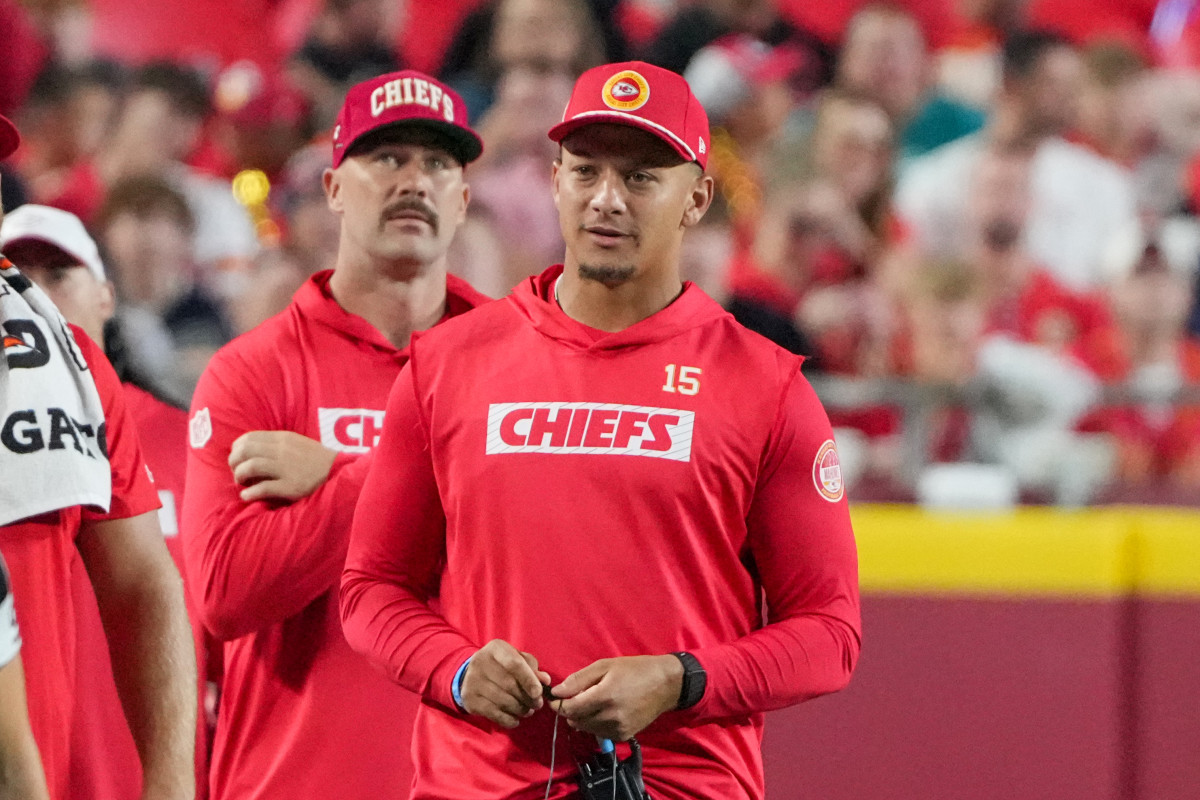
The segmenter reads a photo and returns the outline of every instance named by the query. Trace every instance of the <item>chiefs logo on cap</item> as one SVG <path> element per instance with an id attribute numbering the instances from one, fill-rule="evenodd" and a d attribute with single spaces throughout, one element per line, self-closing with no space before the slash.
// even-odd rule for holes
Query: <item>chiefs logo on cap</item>
<path id="1" fill-rule="evenodd" d="M 637 72 L 632 70 L 625 70 L 615 74 L 607 80 L 602 89 L 602 97 L 605 104 L 614 110 L 631 111 L 640 108 L 649 100 L 650 88 L 645 78 Z"/>

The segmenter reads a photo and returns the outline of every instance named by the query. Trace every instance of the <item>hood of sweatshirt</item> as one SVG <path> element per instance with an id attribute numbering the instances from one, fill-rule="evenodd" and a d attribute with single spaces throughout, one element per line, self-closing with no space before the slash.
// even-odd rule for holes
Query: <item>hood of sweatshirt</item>
<path id="1" fill-rule="evenodd" d="M 558 264 L 522 282 L 507 297 L 518 313 L 528 319 L 539 333 L 574 348 L 602 352 L 637 347 L 667 340 L 685 332 L 730 316 L 720 305 L 691 282 L 684 282 L 682 292 L 666 307 L 626 329 L 615 332 L 600 331 L 575 320 L 563 311 L 554 297 L 554 285 L 563 272 L 563 264 Z"/>

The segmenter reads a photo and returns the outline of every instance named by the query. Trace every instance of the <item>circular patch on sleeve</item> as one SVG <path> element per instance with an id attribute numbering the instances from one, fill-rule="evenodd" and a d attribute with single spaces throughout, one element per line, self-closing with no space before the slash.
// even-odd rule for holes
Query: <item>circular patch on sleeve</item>
<path id="1" fill-rule="evenodd" d="M 829 502 L 838 502 L 844 497 L 844 486 L 837 447 L 833 440 L 829 439 L 824 442 L 819 449 L 814 460 L 813 471 L 813 480 L 818 493 Z"/>

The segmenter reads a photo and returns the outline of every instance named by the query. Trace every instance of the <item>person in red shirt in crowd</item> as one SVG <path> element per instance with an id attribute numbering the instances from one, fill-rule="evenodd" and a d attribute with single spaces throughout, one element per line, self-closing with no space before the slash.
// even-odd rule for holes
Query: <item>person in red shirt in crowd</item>
<path id="1" fill-rule="evenodd" d="M 1032 152 L 1025 148 L 995 145 L 983 151 L 973 171 L 969 193 L 966 263 L 980 276 L 986 313 L 985 333 L 1008 335 L 1017 340 L 1047 347 L 1054 352 L 1071 357 L 1098 374 L 1108 353 L 1107 342 L 1113 326 L 1112 313 L 1103 291 L 1075 291 L 1064 286 L 1045 269 L 1038 265 L 1026 246 L 1024 237 L 1031 204 Z"/>
<path id="2" fill-rule="evenodd" d="M 114 313 L 114 294 L 96 245 L 77 217 L 60 209 L 28 204 L 9 214 L 0 228 L 0 247 L 21 265 L 22 273 L 44 290 L 68 322 L 79 326 L 109 354 L 119 378 L 160 498 L 159 524 L 177 569 L 183 571 L 177 511 L 182 501 L 186 454 L 187 412 L 163 399 L 152 384 L 140 376 L 123 351 L 119 330 L 109 325 Z M 91 583 L 78 559 L 72 569 L 78 636 L 77 655 L 92 667 L 79 673 L 71 756 L 71 790 L 74 797 L 136 798 L 141 784 L 141 772 L 136 750 L 116 694 L 111 665 Z M 205 726 L 198 725 L 196 773 L 199 797 L 204 798 L 207 748 Z M 202 706 L 205 695 L 205 649 L 201 627 L 193 628 L 200 683 L 198 697 Z"/>
<path id="3" fill-rule="evenodd" d="M 880 328 L 886 321 L 871 270 L 889 243 L 899 236 L 891 211 L 890 165 L 894 138 L 891 120 L 877 101 L 832 89 L 823 95 L 817 107 L 815 127 L 804 151 L 799 174 L 772 189 L 756 229 L 752 246 L 736 256 L 730 267 L 731 294 L 727 306 L 738 320 L 791 351 L 815 357 L 815 368 L 843 374 L 869 374 L 877 371 L 878 352 L 886 337 Z"/>
<path id="4" fill-rule="evenodd" d="M 26 133 L 25 142 L 15 158 L 15 165 L 29 189 L 30 202 L 57 207 L 74 214 L 90 225 L 103 200 L 106 188 L 96 160 L 115 119 L 119 105 L 121 73 L 115 65 L 98 62 L 84 66 L 49 65 L 41 72 L 21 110 L 21 126 Z"/>
<path id="5" fill-rule="evenodd" d="M 213 80 L 213 105 L 215 113 L 209 124 L 209 133 L 213 146 L 209 167 L 212 172 L 233 180 L 244 170 L 261 170 L 273 184 L 280 178 L 289 157 L 304 146 L 314 134 L 312 103 L 284 73 L 267 73 L 252 62 L 242 61 L 227 67 Z M 243 192 L 243 203 L 250 203 Z M 266 199 L 253 198 L 260 203 Z"/>
<path id="6" fill-rule="evenodd" d="M 218 351 L 193 395 L 183 537 L 189 583 L 205 627 L 224 644 L 224 671 L 210 777 L 210 796 L 218 800 L 407 797 L 412 780 L 409 740 L 417 699 L 392 684 L 350 649 L 341 632 L 335 589 L 344 564 L 353 509 L 366 472 L 366 460 L 385 425 L 385 397 L 408 358 L 410 338 L 487 300 L 446 270 L 447 251 L 466 215 L 469 193 L 463 169 L 480 155 L 483 144 L 468 126 L 465 107 L 455 92 L 421 73 L 385 73 L 348 91 L 332 140 L 332 166 L 322 177 L 329 207 L 340 219 L 340 237 L 333 269 L 316 273 L 297 293 L 290 307 Z"/>
<path id="7" fill-rule="evenodd" d="M 31 720 L 53 798 L 69 797 L 69 758 L 77 672 L 93 665 L 79 662 L 76 650 L 75 610 L 71 595 L 72 560 L 81 556 L 92 583 L 114 663 L 117 686 L 142 763 L 142 799 L 193 797 L 193 748 L 195 717 L 195 662 L 189 645 L 188 623 L 179 576 L 162 541 L 157 512 L 160 503 L 117 377 L 101 351 L 80 328 L 71 332 L 103 407 L 105 452 L 111 471 L 111 498 L 107 511 L 78 505 L 38 514 L 0 527 L 0 549 L 12 567 L 18 614 L 25 624 L 27 673 Z M 25 452 L 42 439 L 31 432 L 24 446 L 11 435 L 16 427 L 9 418 L 4 439 L 7 450 Z M 17 141 L 15 129 L 0 117 L 0 158 L 12 151 Z"/>
<path id="8" fill-rule="evenodd" d="M 1138 252 L 1125 265 L 1125 273 L 1113 281 L 1110 292 L 1117 322 L 1111 341 L 1111 356 L 1100 373 L 1111 389 L 1120 391 L 1112 404 L 1095 412 L 1079 425 L 1082 430 L 1112 433 L 1118 442 L 1118 478 L 1136 491 L 1173 490 L 1181 497 L 1195 497 L 1200 488 L 1200 403 L 1185 394 L 1200 389 L 1200 339 L 1187 335 L 1186 323 L 1191 297 L 1189 290 L 1191 265 L 1174 264 L 1159 243 L 1142 235 Z"/>
<path id="9" fill-rule="evenodd" d="M 30 725 L 25 688 L 24 670 L 20 656 L 21 639 L 15 613 L 7 566 L 0 556 L 0 704 L 6 711 L 0 718 L 0 795 L 37 800 L 48 800 L 48 792 L 40 758 Z"/>
<path id="10" fill-rule="evenodd" d="M 416 720 L 414 797 L 463 800 L 503 797 L 581 797 L 571 754 L 607 772 L 620 769 L 660 800 L 763 798 L 762 714 L 846 686 L 860 647 L 857 560 L 836 446 L 821 404 L 800 372 L 801 360 L 743 328 L 714 301 L 678 276 L 683 233 L 698 223 L 713 200 L 708 120 L 681 76 L 641 61 L 600 66 L 583 74 L 551 138 L 562 146 L 552 174 L 567 258 L 498 301 L 421 335 L 389 398 L 386 425 L 358 504 L 341 591 L 342 624 L 350 643 L 423 701 Z M 637 738 L 645 776 L 621 743 Z M 556 737 L 558 715 L 569 725 Z M 608 797 L 608 784 L 588 796 Z"/>

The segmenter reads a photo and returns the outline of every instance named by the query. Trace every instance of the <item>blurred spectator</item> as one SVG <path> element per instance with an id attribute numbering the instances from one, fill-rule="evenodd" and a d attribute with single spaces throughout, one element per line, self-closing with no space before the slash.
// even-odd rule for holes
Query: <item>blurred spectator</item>
<path id="1" fill-rule="evenodd" d="M 897 143 L 898 157 L 903 160 L 923 154 L 941 145 L 981 129 L 985 118 L 983 112 L 946 96 L 932 86 L 932 67 L 926 47 L 926 40 L 917 20 L 911 13 L 891 5 L 871 4 L 858 11 L 849 21 L 839 55 L 835 82 L 841 88 L 873 98 L 887 110 L 898 129 Z"/>
<path id="2" fill-rule="evenodd" d="M 834 90 L 821 96 L 811 140 L 801 152 L 799 176 L 771 192 L 749 252 L 738 257 L 731 267 L 729 308 L 739 320 L 791 350 L 816 356 L 815 366 L 828 371 L 857 375 L 882 373 L 888 337 L 889 315 L 873 279 L 873 266 L 893 234 L 890 210 L 892 124 L 885 110 L 872 99 Z"/>
<path id="3" fill-rule="evenodd" d="M 1111 292 L 1118 326 L 1115 340 L 1113 367 L 1106 376 L 1111 387 L 1123 390 L 1115 405 L 1095 411 L 1080 427 L 1114 434 L 1119 444 L 1119 477 L 1128 484 L 1145 486 L 1165 481 L 1192 494 L 1200 490 L 1200 398 L 1200 339 L 1186 335 L 1185 323 L 1189 305 L 1191 276 L 1171 264 L 1157 243 L 1142 238 L 1142 246 L 1126 264 L 1127 273 L 1113 284 Z M 1192 391 L 1191 399 L 1184 399 L 1183 391 Z"/>
<path id="4" fill-rule="evenodd" d="M 986 296 L 980 275 L 960 262 L 934 261 L 923 264 L 912 274 L 905 306 L 908 342 L 898 355 L 902 372 L 916 381 L 924 402 L 905 421 L 906 435 L 919 437 L 927 462 L 974 461 L 998 465 L 1008 469 L 1024 492 L 1068 505 L 1085 504 L 1110 479 L 1112 453 L 1106 437 L 1074 431 L 1075 425 L 1099 396 L 1098 382 L 1085 368 L 1037 345 L 1017 341 L 1005 335 L 986 335 Z"/>
<path id="5" fill-rule="evenodd" d="M 0 31 L 4 32 L 5 53 L 0 62 L 0 114 L 12 116 L 21 106 L 51 52 L 48 43 L 35 26 L 29 12 L 19 0 L 0 0 Z"/>
<path id="6" fill-rule="evenodd" d="M 1096 373 L 1102 371 L 1109 354 L 1107 339 L 1111 335 L 1112 317 L 1103 292 L 1077 292 L 1063 286 L 1028 253 L 1025 237 L 1031 205 L 1032 154 L 1026 149 L 989 147 L 983 152 L 972 173 L 969 193 L 967 263 L 978 274 L 983 292 L 988 333 L 1006 335 L 1023 342 L 1037 344 L 1054 353 L 1074 359 Z"/>
<path id="7" fill-rule="evenodd" d="M 247 60 L 227 67 L 216 79 L 213 95 L 213 103 L 217 113 L 212 126 L 212 137 L 229 161 L 220 173 L 231 178 L 241 171 L 250 169 L 261 170 L 272 180 L 278 178 L 289 158 L 306 144 L 314 134 L 311 102 L 285 75 L 264 73 L 258 66 Z"/>
<path id="8" fill-rule="evenodd" d="M 165 181 L 150 175 L 125 178 L 113 185 L 98 216 L 96 228 L 117 292 L 119 317 L 134 362 L 144 365 L 147 372 L 178 400 L 186 401 L 212 353 L 233 336 L 223 311 L 200 284 L 191 254 L 192 216 L 184 197 Z"/>
<path id="9" fill-rule="evenodd" d="M 1083 50 L 1085 73 L 1080 100 L 1079 132 L 1082 142 L 1112 161 L 1132 168 L 1152 148 L 1154 136 L 1152 98 L 1149 72 L 1145 61 L 1139 52 L 1130 46 L 1115 40 L 1102 40 L 1089 45 Z"/>
<path id="10" fill-rule="evenodd" d="M 947 39 L 940 43 L 936 56 L 937 84 L 947 95 L 967 104 L 982 109 L 991 108 L 1002 83 L 1003 61 L 1003 43 L 1012 35 L 1029 26 L 1027 15 L 1028 0 L 957 0 L 955 4 L 959 24 Z"/>
<path id="11" fill-rule="evenodd" d="M 103 62 L 96 62 L 73 68 L 52 63 L 41 73 L 19 118 L 22 130 L 26 131 L 25 145 L 18 154 L 18 168 L 25 178 L 33 202 L 69 211 L 86 222 L 91 220 L 103 199 L 104 184 L 96 164 L 96 158 L 112 129 L 120 102 L 122 77 L 118 66 Z"/>
<path id="12" fill-rule="evenodd" d="M 494 0 L 466 18 L 448 52 L 439 77 L 450 85 L 464 98 L 471 118 L 481 118 L 494 100 L 498 82 L 506 71 L 517 66 L 525 66 L 542 73 L 565 73 L 573 77 L 606 60 L 605 41 L 593 9 L 587 0 Z"/>
<path id="13" fill-rule="evenodd" d="M 296 152 L 289 160 L 271 194 L 277 213 L 282 217 L 283 235 L 279 246 L 263 249 L 255 259 L 252 270 L 243 277 L 244 285 L 234 296 L 230 309 L 236 333 L 244 333 L 287 307 L 295 292 L 313 273 L 330 267 L 336 255 L 339 229 L 338 219 L 328 207 L 323 184 L 323 173 L 330 163 L 328 143 L 316 143 Z"/>
<path id="14" fill-rule="evenodd" d="M 663 25 L 656 38 L 642 55 L 645 60 L 681 74 L 700 49 L 729 34 L 743 34 L 770 44 L 777 44 L 799 34 L 779 17 L 775 4 L 769 0 L 705 0 L 701 2 L 683 4 L 672 18 Z M 807 36 L 808 43 L 816 50 L 828 56 L 817 40 Z"/>
<path id="15" fill-rule="evenodd" d="M 796 173 L 789 166 L 800 161 L 790 149 L 781 157 L 785 164 L 769 163 L 783 130 L 800 102 L 808 98 L 817 86 L 817 67 L 809 50 L 790 40 L 773 46 L 744 33 L 728 34 L 699 50 L 683 74 L 707 112 L 712 130 L 710 170 L 716 179 L 719 193 L 714 213 L 728 215 L 738 235 L 749 237 L 761 211 L 761 196 L 768 177 L 781 172 L 786 179 Z"/>
<path id="16" fill-rule="evenodd" d="M 325 0 L 319 14 L 310 27 L 308 37 L 301 48 L 291 59 L 289 71 L 292 78 L 316 106 L 318 127 L 332 127 L 346 89 L 364 79 L 400 69 L 401 64 L 391 44 L 389 17 L 396 5 L 385 0 Z"/>
<path id="17" fill-rule="evenodd" d="M 235 271 L 246 269 L 257 248 L 255 232 L 247 212 L 234 198 L 228 181 L 202 174 L 186 165 L 186 161 L 197 147 L 210 107 L 208 89 L 197 73 L 172 63 L 154 63 L 137 70 L 120 113 L 110 142 L 98 160 L 100 172 L 106 183 L 113 184 L 130 176 L 156 176 L 167 181 L 185 197 L 194 223 L 192 260 L 202 268 Z"/>
<path id="18" fill-rule="evenodd" d="M 1030 253 L 1066 286 L 1078 290 L 1097 286 L 1101 280 L 1099 262 L 1108 237 L 1135 218 L 1134 188 L 1128 174 L 1113 163 L 1063 138 L 1076 123 L 1082 69 L 1079 56 L 1067 42 L 1054 34 L 1031 32 L 1014 35 L 1005 46 L 1005 84 L 984 131 L 944 146 L 915 161 L 900 177 L 895 201 L 902 218 L 912 228 L 917 244 L 931 253 L 961 257 L 965 243 L 965 213 L 972 170 L 988 144 L 1034 148 L 1032 183 L 1033 197 L 1027 237 Z"/>
<path id="19" fill-rule="evenodd" d="M 1182 213 L 1194 217 L 1200 209 L 1200 74 L 1192 71 L 1172 70 L 1155 74 L 1151 84 L 1152 112 L 1156 145 L 1153 151 L 1138 164 L 1136 178 L 1140 212 L 1153 221 L 1163 220 Z"/>
<path id="20" fill-rule="evenodd" d="M 560 120 L 576 76 L 563 69 L 529 62 L 518 62 L 505 69 L 497 84 L 496 99 L 476 128 L 487 144 L 482 157 L 472 165 L 468 176 L 473 200 L 467 214 L 474 219 L 456 247 L 460 250 L 488 236 L 480 228 L 489 226 L 499 248 L 498 256 L 477 264 L 464 260 L 455 272 L 488 296 L 501 297 L 522 279 L 540 272 L 545 264 L 560 261 L 563 249 L 557 213 L 548 185 L 549 168 L 558 148 L 546 137 L 546 131 Z"/>

